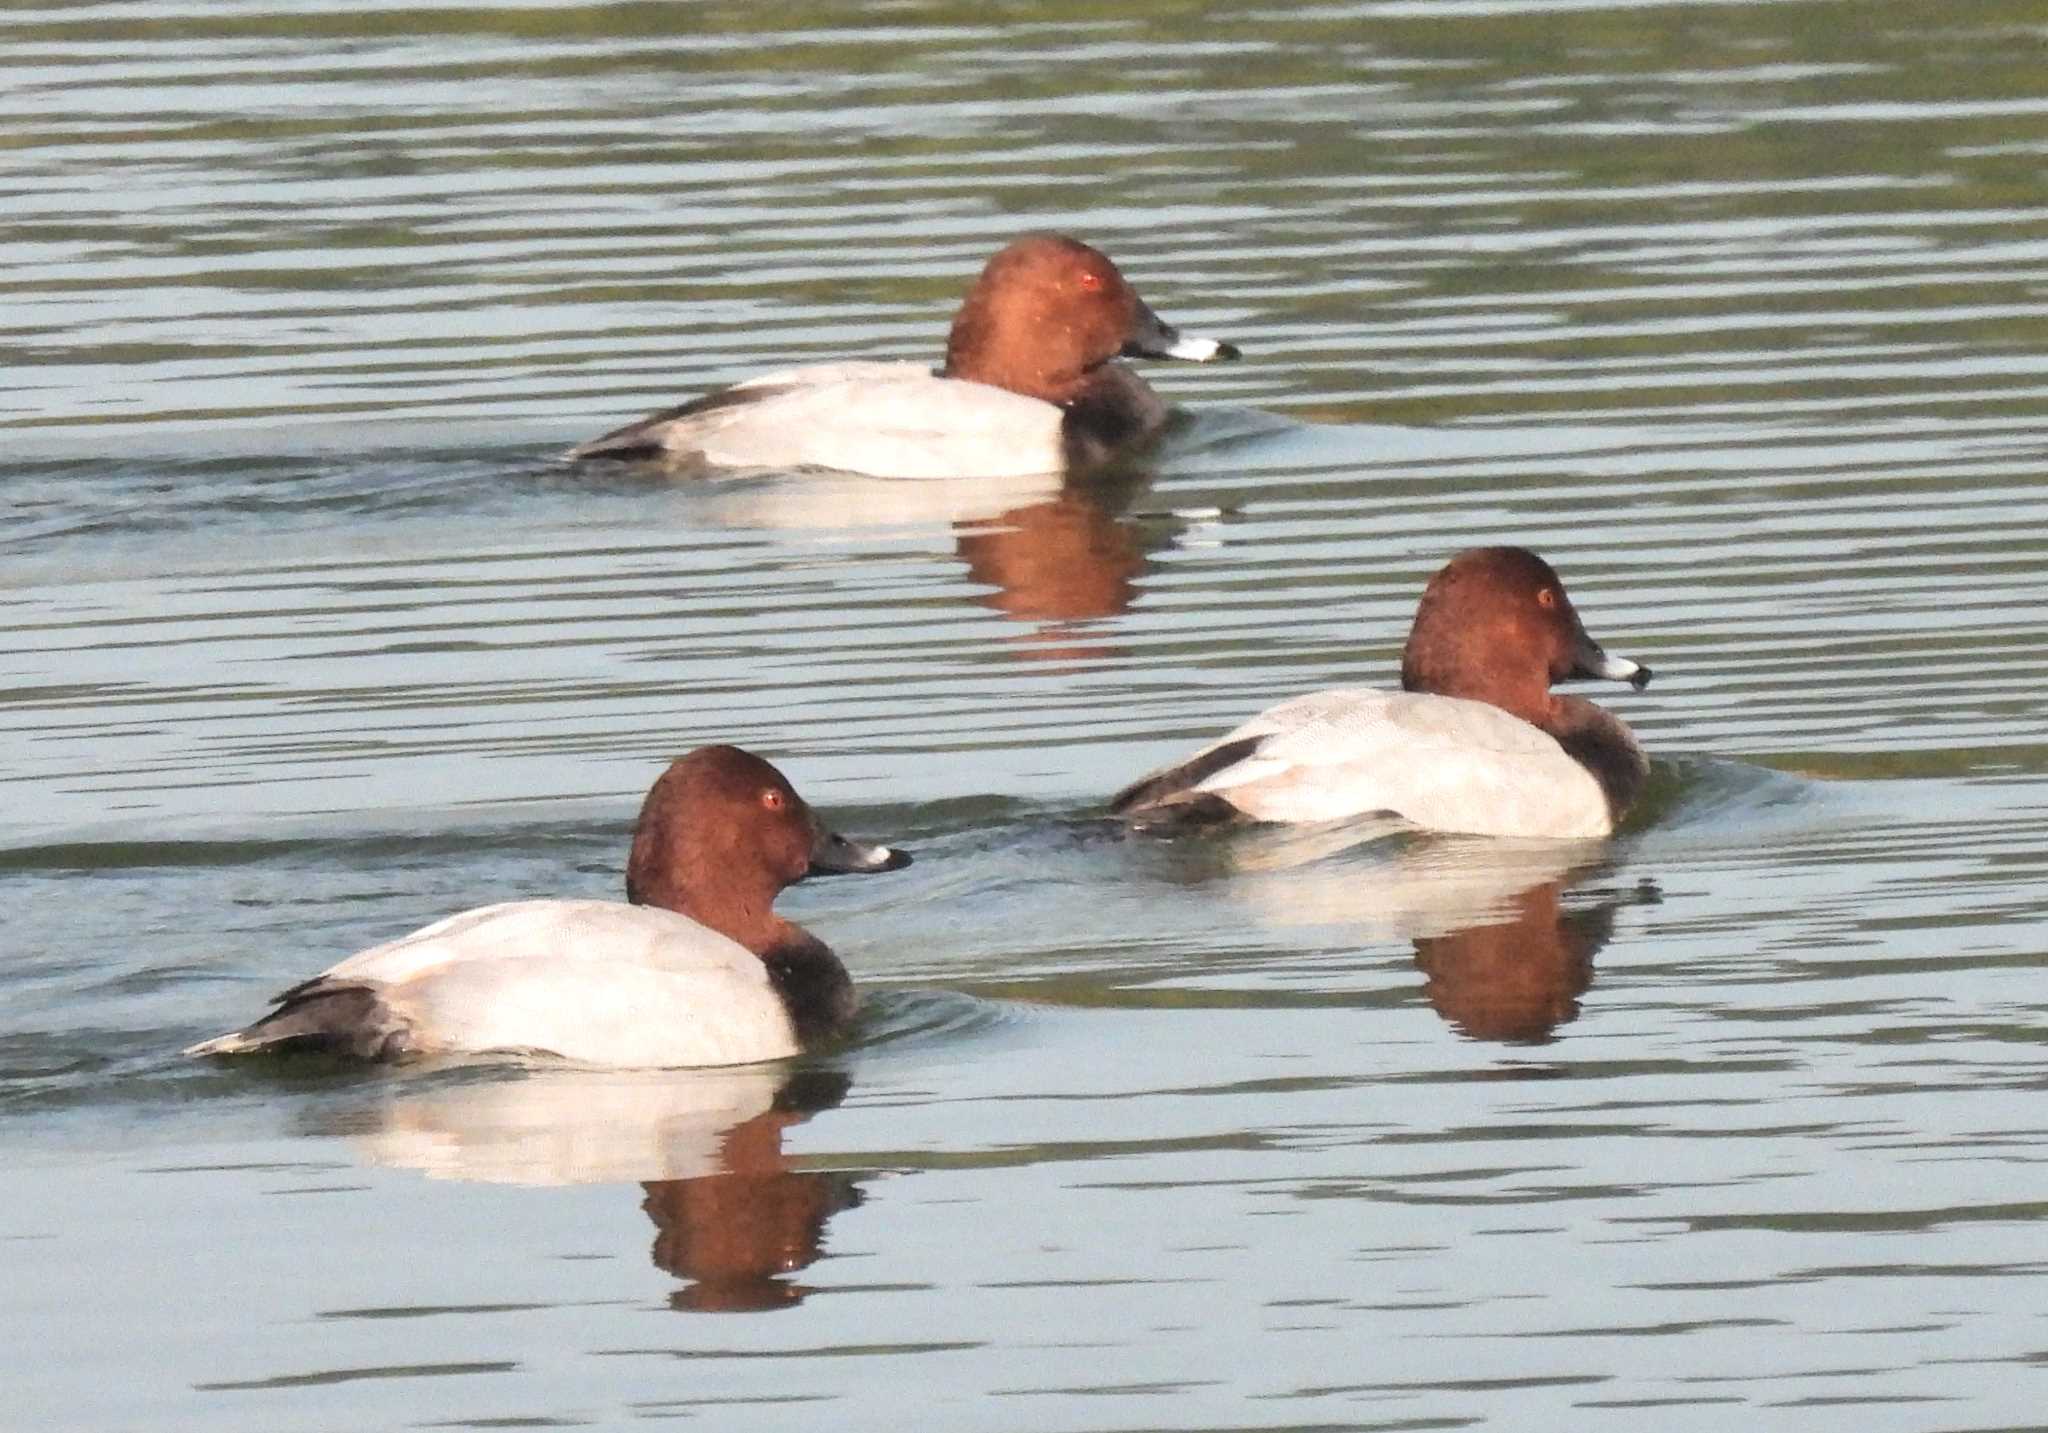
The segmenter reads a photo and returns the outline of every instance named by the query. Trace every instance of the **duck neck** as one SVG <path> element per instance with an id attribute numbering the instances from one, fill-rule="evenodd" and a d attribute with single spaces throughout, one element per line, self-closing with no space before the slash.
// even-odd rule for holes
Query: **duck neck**
<path id="1" fill-rule="evenodd" d="M 1595 703 L 1576 697 L 1552 696 L 1547 703 L 1549 711 L 1535 724 L 1555 738 L 1570 756 L 1589 771 L 1599 785 L 1608 807 L 1611 820 L 1618 823 L 1640 792 L 1649 774 L 1649 762 L 1627 725 Z"/>
<path id="2" fill-rule="evenodd" d="M 694 866 L 650 870 L 628 869 L 627 898 L 631 904 L 659 907 L 679 913 L 739 943 L 763 959 L 802 931 L 776 914 L 772 905 L 780 885 L 771 879 L 750 883 L 733 879 L 729 871 L 725 880 L 691 881 L 689 872 Z"/>
<path id="3" fill-rule="evenodd" d="M 776 914 L 771 906 L 776 890 L 771 884 L 758 892 L 736 894 L 729 884 L 692 885 L 667 872 L 629 877 L 628 900 L 634 904 L 655 906 L 677 912 L 733 940 L 759 957 L 802 1045 L 808 1045 L 841 1032 L 857 1009 L 857 997 L 849 973 L 827 946 L 810 932 Z"/>
<path id="4" fill-rule="evenodd" d="M 1029 353 L 1012 355 L 1011 347 L 992 343 L 975 317 L 964 312 L 955 324 L 948 343 L 946 359 L 939 373 L 942 377 L 980 383 L 1063 406 L 1088 387 L 1087 371 L 1047 366 L 1042 359 Z"/>

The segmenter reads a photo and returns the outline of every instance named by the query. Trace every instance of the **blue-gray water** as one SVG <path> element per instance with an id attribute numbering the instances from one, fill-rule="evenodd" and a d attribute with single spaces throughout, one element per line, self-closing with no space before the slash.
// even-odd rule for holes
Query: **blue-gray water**
<path id="1" fill-rule="evenodd" d="M 0 750 L 1 1423 L 79 1429 L 600 1426 L 678 1419 L 723 1428 L 1987 1430 L 2042 1427 L 2048 633 L 2048 20 L 2033 3 L 1356 4 L 1255 7 L 676 5 L 312 9 L 140 1 L 0 13 Z M 713 739 L 761 749 L 845 829 L 916 846 L 908 872 L 798 887 L 784 905 L 841 949 L 870 1001 L 850 1043 L 789 1068 L 694 1074 L 216 1069 L 175 1054 L 335 958 L 465 905 L 513 895 L 614 895 L 637 799 L 668 756 Z M 1282 694 L 1390 677 L 1421 582 L 1460 546 L 1525 542 L 1554 559 L 1596 636 L 1659 672 L 1646 693 L 1604 692 L 1657 758 L 1651 797 L 1620 839 L 1588 847 L 1394 840 L 1336 851 L 1274 832 L 1172 844 L 1125 841 L 1093 818 L 1115 785 Z M 695 484 L 562 467 L 553 453 L 658 404 L 790 359 L 929 355 L 981 258 L 1027 227 L 1066 228 L 1106 248 L 1168 318 L 1242 343 L 1243 363 L 1150 373 L 1189 416 L 1148 464 L 1082 489 L 760 478 Z"/>

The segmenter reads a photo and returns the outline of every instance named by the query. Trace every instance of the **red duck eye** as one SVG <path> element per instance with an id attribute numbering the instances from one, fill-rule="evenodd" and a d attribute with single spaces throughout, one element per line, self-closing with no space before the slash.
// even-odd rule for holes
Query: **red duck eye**
<path id="1" fill-rule="evenodd" d="M 773 788 L 764 788 L 760 796 L 760 803 L 767 811 L 780 811 L 785 805 L 784 797 L 780 791 Z"/>
<path id="2" fill-rule="evenodd" d="M 1100 274 L 1090 271 L 1083 271 L 1077 275 L 1076 286 L 1084 292 L 1100 292 L 1104 287 L 1104 279 Z"/>
<path id="3" fill-rule="evenodd" d="M 1555 609 L 1557 599 L 1555 590 L 1546 587 L 1540 590 L 1537 595 L 1537 604 L 1545 609 Z"/>

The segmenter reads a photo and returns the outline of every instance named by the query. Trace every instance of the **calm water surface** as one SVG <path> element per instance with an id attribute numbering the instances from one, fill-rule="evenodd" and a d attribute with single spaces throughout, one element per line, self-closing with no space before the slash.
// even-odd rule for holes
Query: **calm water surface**
<path id="1" fill-rule="evenodd" d="M 2043 1128 L 2048 787 L 2048 18 L 2027 3 L 1344 4 L 1235 9 L 913 4 L 277 8 L 136 0 L 1 14 L 0 565 L 0 1192 L 3 1423 L 101 1430 L 588 1426 L 685 1419 L 713 1428 L 1208 1429 L 2011 1429 L 2044 1427 L 2048 1286 Z M 174 1053 L 344 953 L 486 898 L 615 894 L 637 799 L 669 755 L 713 739 L 762 749 L 845 828 L 918 848 L 906 873 L 799 887 L 784 904 L 846 953 L 870 1003 L 848 1045 L 788 1067 L 690 1073 L 202 1068 Z M 1580 846 L 1289 833 L 1134 843 L 1095 819 L 1106 791 L 1270 699 L 1323 683 L 1389 681 L 1419 586 L 1453 550 L 1522 541 L 1556 561 L 1595 634 L 1659 678 L 1610 696 L 1658 759 L 1646 807 L 1616 841 Z M 898 484 L 769 475 L 694 485 L 557 464 L 568 442 L 767 363 L 829 355 L 927 356 L 984 255 L 1034 225 L 1101 243 L 1169 319 L 1241 342 L 1244 363 L 1154 372 L 1187 415 L 1155 455 L 1088 484 Z"/>

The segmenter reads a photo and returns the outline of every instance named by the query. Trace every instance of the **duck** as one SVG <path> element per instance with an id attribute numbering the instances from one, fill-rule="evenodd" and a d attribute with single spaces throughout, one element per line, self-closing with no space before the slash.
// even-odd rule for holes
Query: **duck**
<path id="1" fill-rule="evenodd" d="M 1161 320 L 1102 252 L 1068 235 L 1035 232 L 1018 238 L 988 260 L 953 319 L 941 368 L 916 363 L 859 361 L 818 364 L 771 372 L 661 411 L 573 447 L 567 460 L 654 460 L 695 475 L 749 469 L 819 469 L 894 478 L 1017 477 L 1070 472 L 1101 465 L 1150 441 L 1167 423 L 1169 408 L 1122 357 L 1204 362 L 1239 358 L 1235 344 L 1182 333 Z"/>
<path id="2" fill-rule="evenodd" d="M 1145 775 L 1111 797 L 1109 812 L 1132 825 L 1157 827 L 1224 819 L 1307 824 L 1381 813 L 1423 830 L 1507 837 L 1584 839 L 1609 835 L 1634 803 L 1649 775 L 1648 757 L 1626 724 L 1594 702 L 1550 692 L 1553 682 L 1604 678 L 1642 690 L 1652 678 L 1649 666 L 1609 655 L 1588 633 L 1555 569 L 1527 548 L 1489 545 L 1459 553 L 1426 584 L 1403 652 L 1400 691 L 1333 687 L 1277 703 L 1184 759 Z"/>
<path id="3" fill-rule="evenodd" d="M 783 1059 L 844 1033 L 855 1015 L 858 997 L 846 968 L 825 942 L 772 910 L 778 892 L 808 874 L 882 872 L 909 865 L 909 851 L 851 840 L 830 830 L 773 764 L 739 747 L 714 744 L 676 759 L 653 784 L 639 813 L 629 854 L 625 903 L 591 899 L 528 899 L 467 910 L 351 956 L 276 996 L 275 1008 L 242 1029 L 190 1046 L 186 1056 L 230 1057 L 309 1049 L 369 1062 L 481 1055 L 537 1056 L 607 1067 L 724 1066 Z"/>

